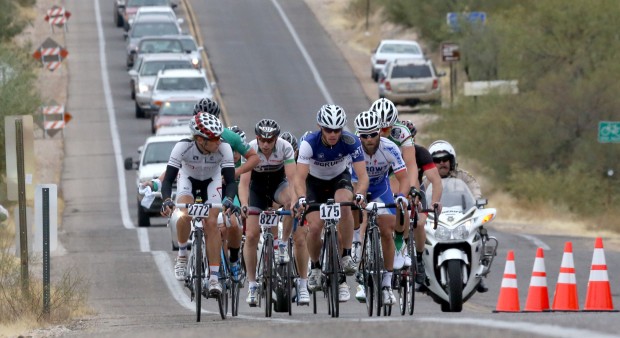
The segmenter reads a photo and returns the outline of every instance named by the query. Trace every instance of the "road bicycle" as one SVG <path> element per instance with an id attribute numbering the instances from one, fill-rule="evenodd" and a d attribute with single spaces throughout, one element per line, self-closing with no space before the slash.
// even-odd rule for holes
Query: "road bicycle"
<path id="1" fill-rule="evenodd" d="M 340 257 L 341 252 L 339 248 L 337 226 L 341 216 L 341 207 L 346 206 L 357 208 L 354 202 L 337 202 L 333 199 L 328 199 L 326 203 L 310 203 L 306 204 L 307 208 L 319 208 L 319 213 L 320 219 L 324 221 L 324 234 L 320 257 L 320 261 L 322 264 L 322 269 L 321 288 L 324 292 L 324 296 L 328 299 L 328 314 L 334 317 L 339 317 L 339 282 L 341 277 L 344 278 L 344 273 L 341 266 Z M 316 289 L 313 293 L 313 313 L 317 314 Z M 306 208 L 302 213 L 300 222 L 303 224 L 306 214 Z"/>
<path id="2" fill-rule="evenodd" d="M 257 278 L 260 296 L 258 306 L 262 306 L 262 300 L 265 299 L 265 317 L 271 317 L 274 305 L 279 312 L 289 311 L 289 315 L 293 314 L 290 306 L 291 300 L 293 279 L 292 262 L 290 255 L 291 250 L 289 250 L 289 263 L 281 264 L 276 260 L 274 246 L 274 236 L 271 231 L 272 227 L 277 229 L 280 220 L 280 216 L 291 216 L 291 210 L 267 210 L 261 211 L 253 210 L 249 210 L 247 215 L 257 215 L 259 219 L 259 224 L 262 234 L 262 246 L 257 265 Z"/>
<path id="3" fill-rule="evenodd" d="M 175 207 L 187 209 L 187 214 L 192 217 L 189 240 L 191 244 L 191 250 L 189 255 L 185 282 L 185 286 L 190 290 L 190 299 L 195 302 L 196 307 L 196 320 L 200 323 L 202 308 L 202 296 L 208 299 L 210 297 L 207 291 L 206 284 L 208 280 L 208 263 L 206 255 L 206 245 L 202 220 L 207 218 L 211 209 L 216 209 L 223 210 L 223 205 L 218 203 L 176 203 Z M 218 303 L 219 312 L 222 319 L 226 319 L 228 302 L 227 293 L 229 270 L 226 255 L 221 251 L 222 258 L 219 271 L 219 279 L 222 286 L 222 291 L 216 299 Z"/>

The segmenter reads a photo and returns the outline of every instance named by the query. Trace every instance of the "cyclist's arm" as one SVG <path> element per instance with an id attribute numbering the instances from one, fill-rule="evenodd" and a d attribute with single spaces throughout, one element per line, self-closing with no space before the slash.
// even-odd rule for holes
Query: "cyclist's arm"
<path id="1" fill-rule="evenodd" d="M 295 179 L 296 175 L 296 165 L 294 161 L 291 162 L 286 164 L 285 163 L 284 168 L 285 174 L 287 181 L 293 183 Z M 297 201 L 297 195 L 293 186 L 293 184 L 289 184 L 288 190 L 289 190 L 290 201 L 290 205 L 288 206 L 283 206 L 288 209 L 292 209 L 292 208 Z"/>
<path id="2" fill-rule="evenodd" d="M 309 166 L 308 164 L 298 163 L 296 169 L 295 191 L 298 197 L 299 196 L 306 196 L 306 180 L 309 173 Z"/>
<path id="3" fill-rule="evenodd" d="M 369 178 L 367 173 L 365 161 L 352 162 L 352 167 L 358 179 L 357 184 L 355 191 L 356 194 L 361 194 L 364 196 L 366 196 L 369 184 Z"/>
<path id="4" fill-rule="evenodd" d="M 417 189 L 419 189 L 420 185 L 418 181 L 418 167 L 416 161 L 415 146 L 406 146 L 401 148 L 402 154 L 404 160 L 407 167 L 408 175 L 409 177 L 410 187 L 413 186 Z"/>
<path id="5" fill-rule="evenodd" d="M 224 192 L 224 196 L 229 198 L 234 201 L 238 189 L 237 187 L 237 183 L 235 179 L 235 172 L 234 167 L 224 167 L 221 171 L 223 178 L 226 183 L 226 191 Z"/>
<path id="6" fill-rule="evenodd" d="M 251 148 L 244 154 L 243 155 L 246 160 L 247 161 L 240 166 L 240 167 L 235 170 L 235 178 L 239 177 L 243 174 L 251 171 L 259 162 L 259 158 L 255 150 Z"/>
<path id="7" fill-rule="evenodd" d="M 434 203 L 440 202 L 443 189 L 442 184 L 442 180 L 439 173 L 437 168 L 434 167 L 430 169 L 425 171 L 424 170 L 424 174 L 432 186 L 432 199 L 430 206 L 434 205 Z"/>
<path id="8" fill-rule="evenodd" d="M 401 194 L 406 197 L 409 192 L 410 187 L 408 171 L 405 167 L 403 170 L 400 170 L 396 172 L 394 172 L 394 175 L 397 180 L 399 184 L 399 191 L 395 192 L 398 194 Z"/>
<path id="9" fill-rule="evenodd" d="M 238 193 L 239 199 L 241 206 L 248 206 L 249 204 L 249 187 L 251 176 L 251 172 L 247 172 L 243 174 L 242 173 L 239 184 Z"/>
<path id="10" fill-rule="evenodd" d="M 170 198 L 171 198 L 172 192 L 172 186 L 175 179 L 178 173 L 179 169 L 179 168 L 169 165 L 168 165 L 165 171 L 165 175 L 162 181 L 162 186 L 161 190 L 162 198 L 164 201 Z"/>

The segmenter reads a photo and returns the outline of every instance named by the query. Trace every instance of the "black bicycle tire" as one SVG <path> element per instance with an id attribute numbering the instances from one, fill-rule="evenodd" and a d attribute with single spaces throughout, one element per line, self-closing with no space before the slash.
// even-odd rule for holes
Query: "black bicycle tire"
<path id="1" fill-rule="evenodd" d="M 239 283 L 237 282 L 233 282 L 231 286 L 231 314 L 233 317 L 238 316 L 239 296 L 240 289 L 239 287 Z"/>
<path id="2" fill-rule="evenodd" d="M 273 239 L 268 235 L 263 243 L 263 250 L 265 253 L 263 263 L 263 282 L 265 286 L 264 290 L 265 302 L 265 317 L 272 317 L 272 310 L 273 306 L 272 302 L 273 276 L 274 273 L 273 268 L 274 253 L 273 246 Z"/>
<path id="3" fill-rule="evenodd" d="M 371 238 L 372 254 L 372 258 L 374 262 L 373 277 L 373 282 L 375 285 L 374 291 L 377 305 L 376 308 L 377 312 L 376 313 L 377 317 L 381 316 L 381 311 L 383 306 L 382 297 L 382 291 L 381 284 L 382 286 L 381 266 L 381 262 L 379 248 L 379 237 L 378 228 L 376 228 L 371 230 Z"/>
<path id="4" fill-rule="evenodd" d="M 340 275 L 339 262 L 339 255 L 337 237 L 337 233 L 334 228 L 330 232 L 330 236 L 331 256 L 330 254 L 331 263 L 330 272 L 332 280 L 331 281 L 331 292 L 334 294 L 331 296 L 332 308 L 332 317 L 339 318 L 339 279 Z"/>
<path id="5" fill-rule="evenodd" d="M 366 232 L 364 239 L 362 258 L 362 267 L 361 267 L 363 275 L 364 288 L 366 300 L 367 313 L 369 317 L 372 317 L 374 310 L 374 287 L 371 274 L 372 269 L 373 265 L 369 258 L 372 253 L 372 249 L 370 246 L 368 226 Z"/>
<path id="6" fill-rule="evenodd" d="M 402 316 L 404 316 L 407 312 L 408 305 L 409 299 L 408 300 L 409 282 L 408 284 L 409 275 L 408 270 L 406 276 L 402 276 L 402 272 L 399 272 L 397 284 L 398 282 L 399 298 L 399 309 Z"/>
<path id="7" fill-rule="evenodd" d="M 227 285 L 226 283 L 228 274 L 229 263 L 226 255 L 221 254 L 222 259 L 224 259 L 220 262 L 219 277 L 220 283 L 222 287 L 222 290 L 217 300 L 218 302 L 218 307 L 221 318 L 225 321 L 228 310 Z"/>
<path id="8" fill-rule="evenodd" d="M 293 281 L 292 268 L 292 263 L 290 255 L 290 246 L 289 248 L 289 261 L 285 266 L 285 285 L 286 303 L 288 308 L 288 312 L 289 316 L 292 316 L 292 305 L 291 301 L 292 297 L 292 285 Z"/>
<path id="9" fill-rule="evenodd" d="M 417 262 L 415 246 L 414 233 L 413 229 L 410 228 L 409 237 L 407 244 L 407 249 L 412 260 L 412 262 L 409 268 L 408 284 L 409 292 L 409 297 L 407 300 L 407 306 L 409 315 L 413 315 L 415 308 L 415 279 L 417 272 Z"/>
<path id="10" fill-rule="evenodd" d="M 194 263 L 194 276 L 192 276 L 193 280 L 195 297 L 194 298 L 196 309 L 196 314 L 197 322 L 201 322 L 201 318 L 202 282 L 203 269 L 202 254 L 203 245 L 201 244 L 203 239 L 202 231 L 197 227 L 194 234 L 194 244 L 192 249 L 195 250 Z"/>

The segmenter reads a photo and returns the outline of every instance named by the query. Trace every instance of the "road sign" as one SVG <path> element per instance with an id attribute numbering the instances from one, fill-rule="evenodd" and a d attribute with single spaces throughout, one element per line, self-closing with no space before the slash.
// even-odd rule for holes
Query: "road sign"
<path id="1" fill-rule="evenodd" d="M 53 33 L 54 31 L 54 26 L 59 27 L 64 27 L 65 33 L 68 29 L 67 20 L 70 18 L 71 14 L 69 11 L 65 10 L 66 9 L 55 5 L 47 11 L 47 15 L 45 16 L 45 20 L 49 23 Z"/>
<path id="2" fill-rule="evenodd" d="M 475 23 L 484 24 L 486 21 L 486 12 L 466 12 L 462 13 L 452 12 L 448 12 L 447 15 L 447 23 L 451 30 L 456 32 L 460 30 L 459 25 L 459 21 L 463 21 L 468 22 L 472 24 Z"/>
<path id="3" fill-rule="evenodd" d="M 598 143 L 620 143 L 620 121 L 599 121 L 598 136 Z"/>
<path id="4" fill-rule="evenodd" d="M 55 70 L 60 67 L 61 63 L 69 54 L 67 50 L 52 39 L 48 37 L 41 45 L 33 54 L 33 57 L 41 61 L 44 67 L 53 72 Z"/>
<path id="5" fill-rule="evenodd" d="M 442 61 L 446 62 L 459 61 L 460 59 L 460 54 L 459 45 L 455 43 L 445 42 L 441 44 L 441 51 Z"/>

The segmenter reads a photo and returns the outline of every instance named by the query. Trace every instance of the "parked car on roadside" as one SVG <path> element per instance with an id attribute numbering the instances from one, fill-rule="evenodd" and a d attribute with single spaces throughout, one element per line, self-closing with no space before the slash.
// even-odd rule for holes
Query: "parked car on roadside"
<path id="1" fill-rule="evenodd" d="M 144 144 L 138 148 L 139 159 L 136 161 L 131 157 L 127 157 L 124 162 L 124 166 L 126 170 L 137 170 L 136 179 L 136 189 L 138 216 L 138 224 L 141 228 L 150 226 L 150 217 L 159 216 L 162 202 L 160 193 L 155 192 L 155 199 L 149 208 L 145 208 L 141 203 L 144 196 L 139 193 L 138 186 L 142 183 L 159 177 L 165 170 L 172 150 L 177 142 L 183 138 L 189 137 L 189 128 L 187 128 L 187 133 L 183 135 L 154 136 L 147 138 Z"/>
<path id="2" fill-rule="evenodd" d="M 151 99 L 153 87 L 158 73 L 163 69 L 194 69 L 191 61 L 191 57 L 185 54 L 146 54 L 139 57 L 135 67 L 128 72 L 131 78 L 130 83 L 132 94 L 132 98 L 135 99 L 136 113 L 136 118 L 140 118 L 145 117 L 145 110 L 151 110 Z"/>
<path id="3" fill-rule="evenodd" d="M 377 83 L 379 74 L 384 68 L 386 63 L 392 61 L 397 58 L 413 58 L 424 59 L 425 57 L 422 49 L 416 41 L 406 40 L 382 40 L 372 52 L 371 57 L 371 77 Z"/>
<path id="4" fill-rule="evenodd" d="M 380 73 L 378 86 L 380 98 L 386 98 L 398 105 L 404 105 L 415 106 L 421 103 L 441 104 L 441 91 L 440 78 L 446 74 L 444 72 L 438 73 L 430 60 L 414 58 L 415 59 L 396 59 L 387 63 L 384 70 Z"/>
<path id="5" fill-rule="evenodd" d="M 214 83 L 210 84 L 207 79 L 206 73 L 204 69 L 166 69 L 159 71 L 154 84 L 151 99 L 151 106 L 150 113 L 159 109 L 163 103 L 174 99 L 185 98 L 200 98 L 213 98 L 213 89 Z"/>

